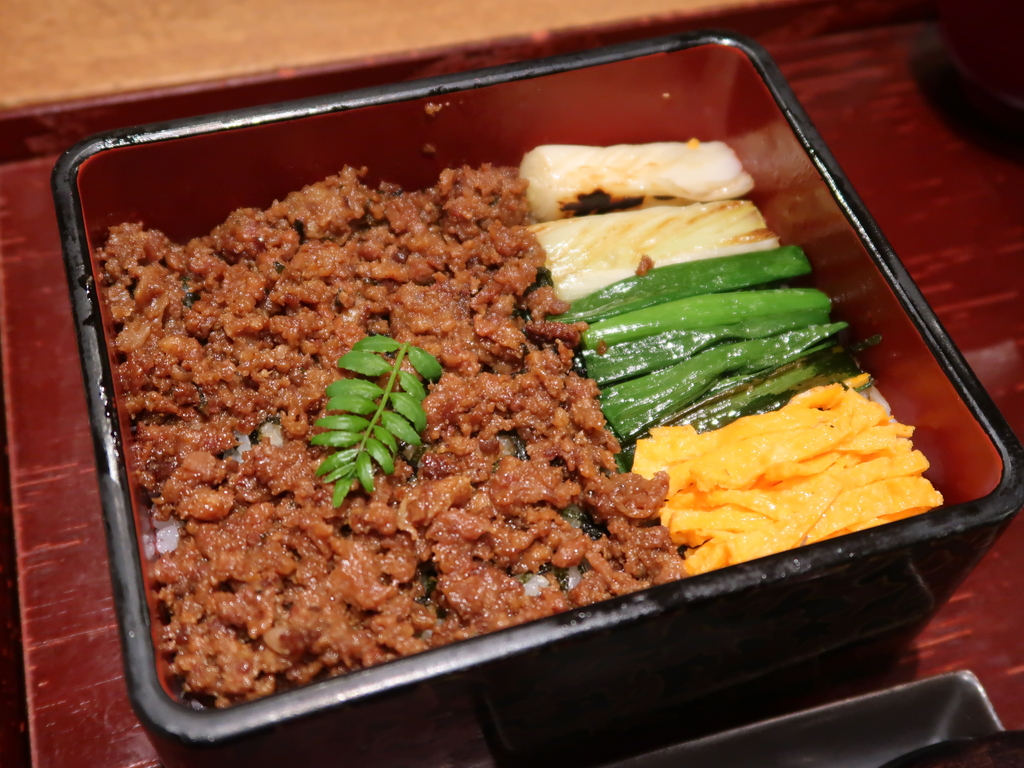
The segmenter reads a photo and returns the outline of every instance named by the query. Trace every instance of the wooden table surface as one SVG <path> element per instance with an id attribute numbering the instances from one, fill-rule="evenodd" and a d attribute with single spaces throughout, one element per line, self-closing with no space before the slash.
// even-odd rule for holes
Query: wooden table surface
<path id="1" fill-rule="evenodd" d="M 0 321 L 13 517 L 17 533 L 17 557 L 32 765 L 41 768 L 89 765 L 105 768 L 155 765 L 154 753 L 130 711 L 124 691 L 89 433 L 48 181 L 52 155 L 0 164 Z M 1024 268 L 1024 145 L 988 126 L 962 103 L 932 25 L 916 23 L 774 42 L 768 46 L 845 171 L 1018 435 L 1024 435 Z M 980 678 L 1008 728 L 1024 728 L 1024 617 L 1015 600 L 1024 571 L 1024 518 L 1015 523 L 904 655 L 886 669 L 871 668 L 847 686 L 835 689 L 835 696 L 958 669 L 972 669 Z M 446 763 L 457 768 L 493 765 L 482 741 L 472 741 Z M 5 768 L 26 765 L 16 737 L 0 740 L 0 762 Z M 0 627 L 6 608 L 0 592 Z"/>
<path id="2" fill-rule="evenodd" d="M 356 0 L 239 0 L 148 0 L 142 3 L 104 0 L 5 0 L 0 5 L 0 109 L 129 91 L 248 76 L 269 71 L 302 69 L 345 60 L 353 61 L 464 44 L 495 38 L 544 35 L 552 31 L 714 9 L 774 3 L 779 0 L 594 0 L 552 3 L 547 0 L 429 0 L 388 0 L 372 3 Z"/>

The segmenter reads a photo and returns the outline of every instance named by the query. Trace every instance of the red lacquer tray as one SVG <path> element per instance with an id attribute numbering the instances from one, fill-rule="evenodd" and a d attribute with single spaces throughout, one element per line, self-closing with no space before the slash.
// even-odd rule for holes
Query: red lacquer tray
<path id="1" fill-rule="evenodd" d="M 24 644 L 25 699 L 19 691 L 9 588 L 0 595 L 0 765 L 26 766 L 22 717 L 30 722 L 32 766 L 128 767 L 156 764 L 153 752 L 129 708 L 123 685 L 85 406 L 48 181 L 54 157 L 43 156 L 0 165 L 0 316 L 11 491 Z M 933 27 L 927 23 L 880 27 L 807 38 L 792 20 L 759 32 L 869 209 L 1018 434 L 1024 434 L 1024 364 L 1018 341 L 1024 334 L 1024 270 L 1017 267 L 1024 247 L 1024 148 L 972 117 L 960 101 Z M 869 661 L 813 695 L 827 699 L 953 669 L 972 669 L 981 679 L 1008 728 L 1024 728 L 1024 646 L 1024 613 L 1014 609 L 1016 585 L 1024 570 L 1013 554 L 1024 544 L 1024 521 L 1017 521 L 909 650 L 887 663 Z M 460 744 L 432 745 L 425 765 L 492 766 L 482 734 L 469 732 Z M 151 118 L 162 96 L 138 100 L 110 118 L 126 124 Z M 793 697 L 750 709 L 747 718 L 796 709 L 808 700 Z M 551 42 L 515 48 L 508 56 L 523 57 L 553 52 Z M 11 554 L 7 534 L 0 528 L 0 553 Z M 610 42 L 596 33 L 575 47 Z M 350 86 L 337 72 L 329 91 Z M 102 120 L 85 125 L 84 132 L 111 126 Z M 10 578 L 10 563 L 0 559 L 1 577 Z M 661 28 L 636 32 L 635 36 L 676 30 Z M 266 101 L 284 97 L 277 84 Z M 482 63 L 466 56 L 465 67 Z"/>

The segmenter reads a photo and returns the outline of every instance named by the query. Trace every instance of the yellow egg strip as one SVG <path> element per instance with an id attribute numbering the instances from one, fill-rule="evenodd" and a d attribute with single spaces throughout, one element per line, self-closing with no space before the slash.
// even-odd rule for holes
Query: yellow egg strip
<path id="1" fill-rule="evenodd" d="M 685 566 L 691 575 L 919 514 L 942 504 L 942 496 L 921 474 L 928 469 L 928 460 L 911 446 L 912 427 L 894 422 L 880 405 L 865 398 L 852 388 L 864 382 L 856 379 L 846 383 L 814 388 L 794 397 L 786 406 L 772 413 L 742 418 L 716 431 L 699 434 L 690 426 L 654 428 L 649 439 L 638 440 L 633 471 L 649 478 L 663 470 L 669 474 L 669 492 L 660 516 L 676 544 L 691 547 Z"/>

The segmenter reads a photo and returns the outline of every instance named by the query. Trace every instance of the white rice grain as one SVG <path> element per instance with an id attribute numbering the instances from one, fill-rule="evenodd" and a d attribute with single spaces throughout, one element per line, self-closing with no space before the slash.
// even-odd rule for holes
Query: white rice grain
<path id="1" fill-rule="evenodd" d="M 161 555 L 166 554 L 175 550 L 179 544 L 181 523 L 176 520 L 172 519 L 165 521 L 153 521 L 155 536 L 155 548 L 157 553 Z"/>
<path id="2" fill-rule="evenodd" d="M 223 457 L 225 459 L 234 459 L 237 461 L 242 461 L 242 455 L 251 449 L 252 445 L 250 440 L 248 434 L 243 433 L 236 430 L 233 434 L 236 440 L 236 446 L 226 451 Z"/>
<path id="3" fill-rule="evenodd" d="M 157 555 L 154 536 L 152 533 L 144 532 L 141 537 L 143 550 L 148 560 L 156 559 Z"/>
<path id="4" fill-rule="evenodd" d="M 580 583 L 582 576 L 579 566 L 570 566 L 567 570 L 567 591 L 571 591 L 573 589 Z"/>
<path id="5" fill-rule="evenodd" d="M 542 590 L 550 586 L 550 583 L 547 578 L 536 573 L 524 582 L 524 588 L 528 597 L 537 597 L 541 595 Z"/>
<path id="6" fill-rule="evenodd" d="M 152 556 L 162 555 L 175 551 L 180 541 L 181 521 L 172 519 L 165 521 L 153 520 L 153 535 L 144 537 L 144 545 L 148 554 Z M 258 436 L 259 441 L 265 441 L 272 446 L 279 447 L 284 445 L 283 435 L 280 425 L 268 420 L 259 427 Z M 248 434 L 235 430 L 233 434 L 237 445 L 224 453 L 223 458 L 242 461 L 244 454 L 251 450 L 253 446 Z"/>
<path id="7" fill-rule="evenodd" d="M 277 447 L 281 447 L 284 443 L 282 429 L 280 425 L 270 421 L 263 424 L 259 429 L 259 438 L 261 442 L 266 441 L 272 446 Z"/>

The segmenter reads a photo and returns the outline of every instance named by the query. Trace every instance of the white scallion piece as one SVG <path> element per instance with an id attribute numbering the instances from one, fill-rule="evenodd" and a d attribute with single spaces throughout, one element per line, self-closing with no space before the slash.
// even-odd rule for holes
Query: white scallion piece
<path id="1" fill-rule="evenodd" d="M 775 248 L 779 246 L 778 237 L 768 228 L 756 207 L 750 201 L 722 201 L 696 204 L 680 208 L 663 207 L 554 221 L 534 225 L 530 227 L 547 254 L 547 262 L 557 295 L 565 301 L 575 301 L 614 282 L 633 275 L 643 256 L 648 256 L 656 266 Z"/>
<path id="2" fill-rule="evenodd" d="M 524 588 L 526 595 L 530 597 L 537 597 L 541 595 L 542 591 L 550 586 L 548 579 L 542 575 L 534 574 L 525 581 Z"/>
<path id="3" fill-rule="evenodd" d="M 741 197 L 752 189 L 753 181 L 729 146 L 719 141 L 701 142 L 695 139 L 688 142 L 661 142 L 635 145 L 625 144 L 603 147 L 568 145 L 542 145 L 526 153 L 521 163 L 520 175 L 529 181 L 527 196 L 535 220 L 541 222 L 607 211 L 714 201 Z"/>

